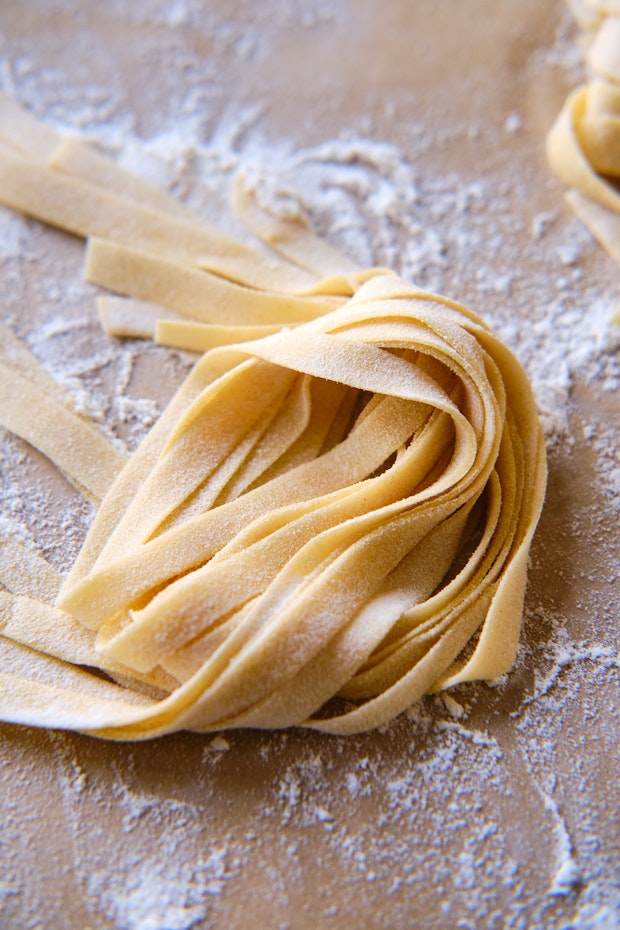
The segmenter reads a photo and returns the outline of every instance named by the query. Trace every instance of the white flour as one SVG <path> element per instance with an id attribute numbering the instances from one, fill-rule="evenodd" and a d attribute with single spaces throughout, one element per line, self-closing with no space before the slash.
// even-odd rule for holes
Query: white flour
<path id="1" fill-rule="evenodd" d="M 520 358 L 532 379 L 550 444 L 551 477 L 563 475 L 576 446 L 588 457 L 594 480 L 591 500 L 572 507 L 557 544 L 597 529 L 597 564 L 576 566 L 562 556 L 558 568 L 571 592 L 592 580 L 575 602 L 554 603 L 540 577 L 550 564 L 548 553 L 534 548 L 532 588 L 517 669 L 493 689 L 467 685 L 451 696 L 428 698 L 380 735 L 323 741 L 309 734 L 235 734 L 194 741 L 162 766 L 158 785 L 158 746 L 110 750 L 110 771 L 100 771 L 79 739 L 48 736 L 41 762 L 56 772 L 72 866 L 69 887 L 84 907 L 93 930 L 185 930 L 220 926 L 224 912 L 246 923 L 269 907 L 282 915 L 281 928 L 355 925 L 332 898 L 334 875 L 352 903 L 388 914 L 392 928 L 410 927 L 412 901 L 429 916 L 425 927 L 616 930 L 620 911 L 619 849 L 598 844 L 605 825 L 605 800 L 585 764 L 589 740 L 619 764 L 607 719 L 618 718 L 617 597 L 618 423 L 599 399 L 582 423 L 571 401 L 575 389 L 614 401 L 620 382 L 620 328 L 610 322 L 618 304 L 618 290 L 583 269 L 597 248 L 577 221 L 563 221 L 559 210 L 515 214 L 514 205 L 530 198 L 532 177 L 429 172 L 406 159 L 399 148 L 353 130 L 305 149 L 267 134 L 261 108 L 219 98 L 209 83 L 211 63 L 194 57 L 177 36 L 161 48 L 145 43 L 141 55 L 162 53 L 162 84 L 169 93 L 158 118 L 137 127 L 125 103 L 122 79 L 104 43 L 85 27 L 80 56 L 92 58 L 90 72 L 38 68 L 35 56 L 0 42 L 3 87 L 59 128 L 82 131 L 115 153 L 123 164 L 178 194 L 235 234 L 240 232 L 228 210 L 227 196 L 233 172 L 242 171 L 275 212 L 309 214 L 319 231 L 360 264 L 386 264 L 424 287 L 462 299 L 488 321 Z M 79 282 L 81 251 L 70 241 L 53 260 L 45 258 L 45 236 L 62 237 L 3 210 L 0 214 L 0 258 L 7 283 L 6 318 L 50 372 L 67 388 L 75 404 L 121 445 L 133 450 L 190 364 L 187 355 L 134 342 L 113 343 L 101 333 L 93 307 L 94 289 Z M 0 452 L 0 518 L 63 569 L 72 563 L 91 517 L 90 507 L 66 489 L 63 511 L 24 444 L 3 436 Z M 273 2 L 253 8 L 247 23 L 227 24 L 196 2 L 109 4 L 136 24 L 190 30 L 200 16 L 212 17 L 215 52 L 249 62 L 265 59 L 271 49 L 254 22 L 269 18 L 282 31 L 299 15 L 309 33 L 346 15 L 346 4 Z M 35 819 L 23 819 L 18 803 L 37 771 L 6 766 L 0 772 L 7 800 L 1 845 L 0 923 L 30 928 L 45 926 L 42 914 L 63 915 L 63 896 L 56 889 L 46 901 L 27 850 L 40 828 Z M 555 47 L 540 54 L 540 67 L 577 71 L 564 20 Z M 145 357 L 158 362 L 163 396 L 153 399 L 140 391 Z M 514 827 L 526 808 L 544 828 L 523 845 Z M 508 140 L 523 132 L 523 116 L 511 107 L 502 126 Z M 19 307 L 24 299 L 35 303 L 40 324 L 24 329 Z M 575 700 L 588 727 L 576 734 L 567 727 Z M 423 124 L 412 128 L 430 144 L 441 132 Z M 511 717 L 493 710 L 516 694 Z M 178 67 L 186 76 L 182 98 L 172 79 Z M 252 766 L 252 788 L 238 773 Z M 41 273 L 29 280 L 27 270 L 36 261 Z M 188 782 L 175 769 L 195 768 Z M 70 0 L 53 6 L 75 14 Z M 318 884 L 307 886 L 308 869 Z"/>

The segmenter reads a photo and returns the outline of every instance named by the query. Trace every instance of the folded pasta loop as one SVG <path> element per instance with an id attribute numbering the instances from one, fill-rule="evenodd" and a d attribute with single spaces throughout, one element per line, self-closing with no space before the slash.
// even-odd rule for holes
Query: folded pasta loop
<path id="1" fill-rule="evenodd" d="M 620 261 L 620 194 L 617 187 L 620 174 L 620 11 L 608 7 L 600 9 L 593 37 L 587 48 L 586 61 L 590 76 L 589 81 L 570 94 L 547 137 L 547 156 L 552 169 L 569 189 L 566 201 L 615 261 Z"/>

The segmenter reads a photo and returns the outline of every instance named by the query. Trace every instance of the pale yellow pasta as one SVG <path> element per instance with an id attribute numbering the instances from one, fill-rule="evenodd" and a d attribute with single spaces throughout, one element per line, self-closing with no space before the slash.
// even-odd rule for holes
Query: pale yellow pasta
<path id="1" fill-rule="evenodd" d="M 565 196 L 565 200 L 596 239 L 602 244 L 613 259 L 620 264 L 620 214 L 586 197 L 576 190 L 569 190 Z"/>
<path id="2" fill-rule="evenodd" d="M 589 41 L 585 58 L 590 74 L 588 83 L 572 91 L 547 137 L 547 154 L 552 169 L 569 188 L 567 201 L 615 261 L 620 260 L 618 249 L 620 230 L 620 195 L 617 184 L 620 174 L 620 7 L 611 3 L 589 3 L 586 8 L 596 14 L 595 29 Z M 584 18 L 577 13 L 578 21 L 582 24 Z"/>
<path id="3" fill-rule="evenodd" d="M 47 379 L 37 366 L 35 376 L 30 365 L 30 376 L 19 371 L 16 365 L 6 364 L 0 360 L 0 426 L 23 438 L 53 460 L 69 481 L 95 501 L 100 501 L 107 491 L 124 463 L 124 455 L 113 447 L 98 429 L 72 412 L 47 387 Z M 27 358 L 24 353 L 20 360 Z"/>
<path id="4" fill-rule="evenodd" d="M 300 268 L 296 268 L 273 257 L 264 257 L 241 243 L 218 233 L 210 227 L 175 217 L 133 200 L 108 192 L 106 188 L 59 171 L 30 157 L 0 147 L 0 201 L 12 208 L 78 235 L 111 239 L 129 247 L 169 257 L 195 267 L 207 269 L 235 281 L 242 281 L 251 287 L 280 289 L 286 292 L 303 292 L 312 282 L 312 276 Z"/>
<path id="5" fill-rule="evenodd" d="M 97 307 L 101 324 L 105 332 L 111 336 L 131 338 L 155 339 L 157 325 L 160 320 L 177 320 L 181 317 L 170 309 L 154 303 L 140 300 L 135 298 L 104 295 L 97 298 Z"/>
<path id="6" fill-rule="evenodd" d="M 28 349 L 12 332 L 7 326 L 0 321 L 0 362 L 11 367 L 21 377 L 29 381 L 42 392 L 47 394 L 59 403 L 70 408 L 70 401 L 58 382 L 40 365 L 36 357 Z"/>
<path id="7" fill-rule="evenodd" d="M 39 552 L 26 545 L 13 534 L 9 533 L 6 527 L 1 527 L 0 532 L 0 584 L 15 594 L 35 598 L 47 604 L 52 604 L 58 595 L 62 582 L 62 575 L 47 562 Z"/>
<path id="8" fill-rule="evenodd" d="M 159 344 L 201 353 L 217 346 L 252 340 L 277 332 L 284 326 L 296 325 L 289 322 L 281 323 L 248 325 L 219 323 L 207 323 L 183 318 L 173 310 L 154 303 L 126 297 L 101 296 L 97 300 L 100 322 L 109 336 L 152 339 Z"/>
<path id="9" fill-rule="evenodd" d="M 89 282 L 107 287 L 111 290 L 166 307 L 181 315 L 206 322 L 224 323 L 232 319 L 240 325 L 251 325 L 290 320 L 306 320 L 331 309 L 339 302 L 338 298 L 302 296 L 267 292 L 244 286 L 217 275 L 181 262 L 98 238 L 91 238 L 88 244 L 85 266 L 85 277 Z"/>
<path id="10" fill-rule="evenodd" d="M 54 130 L 38 120 L 22 107 L 10 96 L 0 93 L 0 144 L 37 160 L 45 160 L 50 157 L 61 141 L 61 136 Z"/>
<path id="11" fill-rule="evenodd" d="M 79 139 L 62 137 L 52 151 L 48 159 L 48 165 L 55 170 L 98 187 L 113 191 L 116 195 L 151 208 L 162 213 L 168 213 L 188 222 L 200 223 L 199 217 L 166 193 L 146 183 L 139 177 L 122 169 L 113 159 L 107 157 Z"/>
<path id="12" fill-rule="evenodd" d="M 240 325 L 222 325 L 179 320 L 162 319 L 156 322 L 154 337 L 157 343 L 168 346 L 202 353 L 218 346 L 255 340 L 279 331 L 284 326 L 297 325 L 288 323 L 280 324 L 259 324 L 246 326 Z"/>
<path id="13" fill-rule="evenodd" d="M 232 206 L 244 225 L 277 252 L 322 278 L 336 278 L 356 275 L 362 270 L 322 239 L 315 236 L 307 221 L 301 216 L 291 219 L 277 217 L 260 206 L 255 193 L 248 185 L 241 175 L 236 175 L 233 186 Z"/>
<path id="14" fill-rule="evenodd" d="M 237 208 L 254 230 L 282 252 L 260 289 L 254 258 L 213 241 L 212 254 L 233 256 L 249 269 L 232 283 L 227 262 L 207 272 L 173 250 L 144 248 L 145 235 L 129 243 L 124 231 L 145 217 L 129 179 L 101 205 L 108 218 L 110 197 L 123 221 L 117 242 L 109 226 L 104 240 L 90 240 L 87 275 L 149 304 L 104 297 L 100 309 L 110 332 L 157 337 L 204 353 L 160 419 L 105 494 L 83 548 L 54 605 L 39 603 L 30 587 L 0 595 L 0 718 L 18 723 L 74 729 L 111 739 L 141 739 L 179 730 L 303 726 L 343 735 L 382 725 L 429 691 L 504 674 L 514 661 L 522 618 L 528 552 L 543 502 L 546 481 L 544 442 L 530 385 L 517 360 L 478 317 L 459 303 L 417 289 L 384 269 L 360 270 L 316 238 L 307 224 L 269 218 L 248 191 L 237 190 Z M 73 171 L 94 189 L 99 176 L 113 180 L 117 172 L 72 144 L 61 149 L 56 171 Z M 59 398 L 46 411 L 50 436 L 26 410 L 29 437 L 66 471 L 66 456 L 50 438 L 69 414 Z M 56 221 L 64 224 L 71 188 L 52 190 Z M 6 379 L 24 379 L 16 351 L 6 366 Z M 305 295 L 288 292 L 296 268 L 305 277 Z M 88 460 L 97 446 L 91 435 L 76 440 Z M 89 666 L 109 674 L 114 683 L 88 673 Z M 141 285 L 147 268 L 152 282 L 147 294 Z M 181 317 L 167 321 L 165 306 L 171 306 Z M 276 268 L 286 268 L 279 289 Z"/>

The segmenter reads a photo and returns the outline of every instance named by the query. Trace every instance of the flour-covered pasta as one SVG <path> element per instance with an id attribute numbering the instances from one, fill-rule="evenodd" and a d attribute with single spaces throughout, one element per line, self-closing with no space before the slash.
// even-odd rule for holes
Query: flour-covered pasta
<path id="1" fill-rule="evenodd" d="M 124 462 L 97 431 L 70 411 L 63 396 L 50 397 L 43 419 L 34 400 L 18 407 L 8 386 L 3 392 L 4 424 L 38 446 L 100 504 L 84 546 L 53 604 L 4 563 L 0 601 L 0 717 L 6 721 L 79 730 L 111 739 L 142 739 L 178 730 L 303 726 L 345 735 L 384 724 L 426 693 L 470 680 L 498 678 L 514 661 L 522 618 L 529 546 L 542 508 L 546 477 L 544 442 L 531 389 L 518 361 L 477 315 L 455 301 L 422 291 L 385 269 L 361 270 L 315 237 L 307 224 L 266 215 L 249 188 L 237 187 L 234 207 L 252 230 L 273 248 L 271 256 L 230 241 L 81 144 L 46 135 L 42 159 L 35 157 L 38 126 L 18 117 L 19 143 L 11 144 L 11 108 L 7 102 L 0 166 L 0 201 L 89 237 L 87 276 L 125 296 L 100 298 L 100 313 L 108 332 L 149 336 L 204 353 L 141 446 Z M 1 386 L 35 368 L 16 350 L 3 361 Z M 49 437 L 73 429 L 70 460 Z M 36 577 L 38 556 L 21 554 Z M 92 483 L 93 462 L 101 462 L 101 483 Z M 46 592 L 58 587 L 41 569 Z M 75 196 L 83 197 L 81 212 L 71 208 Z"/>

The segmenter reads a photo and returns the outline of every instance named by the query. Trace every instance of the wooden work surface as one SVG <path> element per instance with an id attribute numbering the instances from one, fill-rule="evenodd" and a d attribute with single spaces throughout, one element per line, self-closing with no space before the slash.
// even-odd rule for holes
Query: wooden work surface
<path id="1" fill-rule="evenodd" d="M 186 930 L 191 927 L 322 928 L 616 928 L 620 919 L 618 499 L 620 490 L 618 328 L 609 322 L 617 306 L 620 272 L 569 213 L 544 157 L 544 135 L 581 71 L 572 22 L 562 3 L 536 0 L 314 0 L 310 2 L 219 0 L 136 1 L 27 0 L 0 4 L 0 82 L 41 118 L 94 139 L 236 232 L 226 204 L 233 169 L 253 170 L 301 194 L 320 231 L 361 261 L 398 264 L 418 281 L 466 303 L 491 322 L 522 359 L 535 384 L 549 435 L 549 496 L 533 549 L 522 647 L 514 673 L 494 686 L 461 686 L 447 699 L 430 697 L 384 731 L 343 739 L 302 732 L 228 732 L 221 737 L 181 735 L 137 745 L 103 743 L 86 737 L 3 725 L 0 731 L 0 926 L 52 930 Z M 189 355 L 148 344 L 110 341 L 99 329 L 94 289 L 79 281 L 84 248 L 77 240 L 1 211 L 0 226 L 2 316 L 52 373 L 64 381 L 81 407 L 132 449 L 189 367 Z M 70 565 L 90 520 L 91 510 L 35 452 L 7 436 L 0 444 L 2 521 L 19 528 L 61 570 Z"/>

